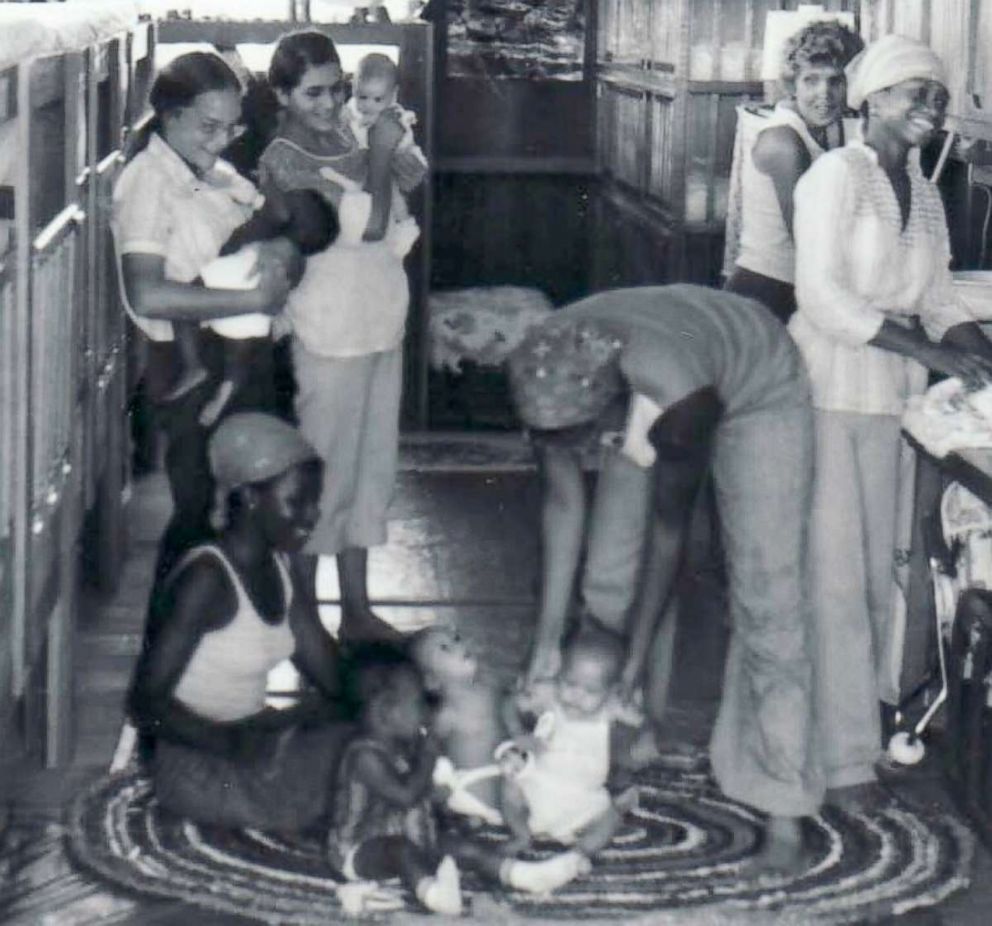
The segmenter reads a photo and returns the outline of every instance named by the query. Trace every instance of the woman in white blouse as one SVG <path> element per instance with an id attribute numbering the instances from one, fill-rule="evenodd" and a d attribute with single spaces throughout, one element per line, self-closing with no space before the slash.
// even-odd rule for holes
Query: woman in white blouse
<path id="1" fill-rule="evenodd" d="M 929 369 L 977 383 L 992 378 L 992 345 L 954 295 L 948 267 L 950 250 L 940 193 L 922 174 L 917 152 L 942 126 L 948 99 L 942 63 L 926 45 L 892 34 L 867 47 L 847 68 L 849 104 L 863 115 L 863 138 L 820 156 L 798 183 L 795 196 L 796 283 L 798 310 L 789 327 L 808 364 L 816 417 L 816 471 L 810 543 L 819 733 L 829 798 L 838 803 L 864 805 L 880 798 L 875 771 L 881 743 L 879 703 L 897 702 L 900 640 L 892 631 L 894 568 L 901 444 L 900 421 L 907 397 L 925 390 Z"/>

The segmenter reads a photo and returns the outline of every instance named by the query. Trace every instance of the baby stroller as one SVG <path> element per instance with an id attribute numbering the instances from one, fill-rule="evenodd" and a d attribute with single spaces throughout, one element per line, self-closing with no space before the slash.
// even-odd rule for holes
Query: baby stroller
<path id="1" fill-rule="evenodd" d="M 964 743 L 982 728 L 991 678 L 989 639 L 992 626 L 992 508 L 956 481 L 944 490 L 938 515 L 927 519 L 924 526 L 924 541 L 934 593 L 939 689 L 933 673 L 905 697 L 896 710 L 896 730 L 888 745 L 888 757 L 899 764 L 912 765 L 921 761 L 926 751 L 921 737 L 941 706 L 950 701 L 946 729 L 955 759 L 951 773 L 972 774 L 964 769 L 976 762 L 987 765 L 980 742 Z M 923 706 L 924 711 L 914 723 L 908 719 Z"/>

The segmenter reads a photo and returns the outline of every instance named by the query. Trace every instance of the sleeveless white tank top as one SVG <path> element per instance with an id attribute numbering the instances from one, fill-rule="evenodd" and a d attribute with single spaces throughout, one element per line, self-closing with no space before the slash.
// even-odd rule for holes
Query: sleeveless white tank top
<path id="1" fill-rule="evenodd" d="M 795 247 L 783 217 L 772 178 L 758 169 L 753 160 L 753 148 L 761 133 L 771 127 L 785 125 L 796 131 L 814 161 L 825 150 L 814 140 L 801 116 L 792 109 L 780 102 L 763 122 L 743 160 L 743 168 L 741 173 L 742 219 L 740 250 L 736 262 L 737 266 L 786 283 L 794 283 Z"/>
<path id="2" fill-rule="evenodd" d="M 201 716 L 220 722 L 235 721 L 261 711 L 265 706 L 267 676 L 274 666 L 291 656 L 294 650 L 294 640 L 288 617 L 292 596 L 292 584 L 285 565 L 278 556 L 276 562 L 282 583 L 285 611 L 277 625 L 267 622 L 259 615 L 233 566 L 218 547 L 208 544 L 191 551 L 184 562 L 206 553 L 214 556 L 226 570 L 237 598 L 237 609 L 234 617 L 226 626 L 206 634 L 201 639 L 176 687 L 175 695 L 178 700 Z"/>

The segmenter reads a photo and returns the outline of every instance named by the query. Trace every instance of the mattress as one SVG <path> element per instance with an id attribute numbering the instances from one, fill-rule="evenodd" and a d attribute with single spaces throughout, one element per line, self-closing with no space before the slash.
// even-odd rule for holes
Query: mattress
<path id="1" fill-rule="evenodd" d="M 147 0 L 71 0 L 57 4 L 23 3 L 0 3 L 0 72 L 30 58 L 78 50 L 116 35 L 137 24 L 140 13 L 152 11 L 153 4 Z M 13 184 L 17 152 L 17 117 L 0 122 L 0 186 Z"/>
<path id="2" fill-rule="evenodd" d="M 140 13 L 150 11 L 150 4 L 137 0 L 69 0 L 69 2 L 54 4 L 26 3 L 0 3 L 0 34 L 4 35 L 0 47 L 0 70 L 13 66 L 28 58 L 80 49 L 118 34 L 136 23 Z"/>

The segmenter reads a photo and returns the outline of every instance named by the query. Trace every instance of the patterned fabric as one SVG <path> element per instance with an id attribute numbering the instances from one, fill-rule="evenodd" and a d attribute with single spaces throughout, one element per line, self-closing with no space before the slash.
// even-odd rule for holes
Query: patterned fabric
<path id="1" fill-rule="evenodd" d="M 723 403 L 725 418 L 777 405 L 792 405 L 806 401 L 805 389 L 796 387 L 806 379 L 800 356 L 779 322 L 766 308 L 748 299 L 704 287 L 683 284 L 659 287 L 645 287 L 605 292 L 580 301 L 562 310 L 564 316 L 583 323 L 593 323 L 621 341 L 620 372 L 633 391 L 642 394 L 664 408 L 701 389 L 712 386 Z"/>
<path id="2" fill-rule="evenodd" d="M 528 426 L 541 429 L 560 429 L 593 421 L 624 388 L 617 363 L 623 343 L 591 321 L 572 322 L 570 318 L 555 318 L 531 330 L 508 360 L 510 384 L 519 415 Z"/>
<path id="3" fill-rule="evenodd" d="M 264 481 L 280 475 L 299 464 L 318 459 L 318 453 L 295 427 L 273 416 L 258 412 L 239 412 L 226 417 L 209 438 L 208 451 L 211 473 L 220 488 L 228 491 L 242 485 Z"/>
<path id="4" fill-rule="evenodd" d="M 701 755 L 693 753 L 691 768 L 663 763 L 636 775 L 640 803 L 612 844 L 599 854 L 593 871 L 550 895 L 498 892 L 467 871 L 463 876 L 462 889 L 472 904 L 472 921 L 502 923 L 524 920 L 570 922 L 585 921 L 649 924 L 705 923 L 720 926 L 801 924 L 807 926 L 876 922 L 915 909 L 936 905 L 968 884 L 975 837 L 951 815 L 897 804 L 871 814 L 851 814 L 829 809 L 803 822 L 812 857 L 794 876 L 757 880 L 741 871 L 761 848 L 765 817 L 724 797 L 707 773 Z M 98 780 L 73 802 L 68 828 L 69 849 L 78 866 L 109 883 L 145 897 L 183 900 L 210 914 L 228 914 L 292 926 L 324 926 L 357 922 L 340 882 L 328 868 L 324 847 L 317 836 L 288 838 L 256 830 L 216 830 L 162 813 L 147 780 L 132 775 Z M 420 905 L 402 888 L 390 888 L 396 905 L 412 914 Z M 540 846 L 526 858 L 546 858 L 554 847 Z M 503 834 L 485 829 L 482 835 L 496 843 Z M 24 910 L 23 899 L 13 912 Z"/>
<path id="5" fill-rule="evenodd" d="M 992 386 L 986 386 L 977 391 L 969 390 L 956 376 L 944 380 L 930 388 L 924 395 L 910 398 L 903 419 L 904 428 L 934 456 L 943 457 L 953 451 L 969 448 L 992 448 Z"/>
<path id="6" fill-rule="evenodd" d="M 359 735 L 348 744 L 341 758 L 333 801 L 332 820 L 328 838 L 328 851 L 331 862 L 341 872 L 351 851 L 373 837 L 396 835 L 407 836 L 415 845 L 425 848 L 433 847 L 437 840 L 435 817 L 429 794 L 411 808 L 399 808 L 391 801 L 373 792 L 362 779 L 357 768 L 357 761 L 363 752 L 376 754 L 390 766 L 397 775 L 404 776 L 410 772 L 409 763 L 379 740 L 367 735 Z"/>
<path id="7" fill-rule="evenodd" d="M 461 373 L 463 361 L 469 360 L 481 365 L 498 366 L 519 346 L 530 329 L 550 316 L 554 306 L 541 290 L 511 286 L 490 286 L 456 290 L 431 292 L 429 299 L 429 344 L 431 369 Z"/>
<path id="8" fill-rule="evenodd" d="M 343 140 L 342 153 L 332 156 L 322 156 L 311 153 L 287 138 L 277 137 L 267 147 L 260 160 L 260 173 L 263 179 L 263 187 L 270 182 L 282 191 L 311 190 L 319 193 L 337 207 L 343 191 L 341 186 L 320 173 L 321 167 L 329 167 L 354 182 L 364 183 L 368 167 L 368 153 L 354 146 L 345 146 L 347 139 Z"/>
<path id="9" fill-rule="evenodd" d="M 401 257 L 396 254 L 393 241 L 365 242 L 361 240 L 368 217 L 368 194 L 346 190 L 331 178 L 337 173 L 349 181 L 364 182 L 367 169 L 367 152 L 354 147 L 332 158 L 314 155 L 285 138 L 275 138 L 261 158 L 262 175 L 282 190 L 309 189 L 320 193 L 337 208 L 341 231 L 338 239 L 325 250 L 308 258 L 304 275 L 287 300 L 286 311 L 295 335 L 309 352 L 324 357 L 356 357 L 394 349 L 402 342 L 409 302 L 409 286 Z M 364 209 L 353 209 L 358 197 L 364 201 Z"/>
<path id="10" fill-rule="evenodd" d="M 198 177 L 158 133 L 152 132 L 146 148 L 134 157 L 123 169 L 114 189 L 112 225 L 118 257 L 129 253 L 151 254 L 164 257 L 166 278 L 188 283 L 198 276 L 202 268 L 219 255 L 221 247 L 233 231 L 248 219 L 261 200 L 254 186 L 235 172 L 231 166 L 220 160 L 204 177 Z M 172 340 L 172 327 L 169 321 L 141 318 L 125 305 L 137 325 L 153 340 Z"/>
<path id="11" fill-rule="evenodd" d="M 798 311 L 788 326 L 806 361 L 812 382 L 814 405 L 821 409 L 901 416 L 907 397 L 924 391 L 928 375 L 921 365 L 898 354 L 868 345 L 887 318 L 907 326 L 918 315 L 930 338 L 938 341 L 950 326 L 973 320 L 954 290 L 948 267 L 950 251 L 943 205 L 936 187 L 922 176 L 917 157 L 910 157 L 911 209 L 905 230 L 893 189 L 873 150 L 859 141 L 850 141 L 845 147 L 823 154 L 799 181 L 795 192 L 796 284 Z"/>

